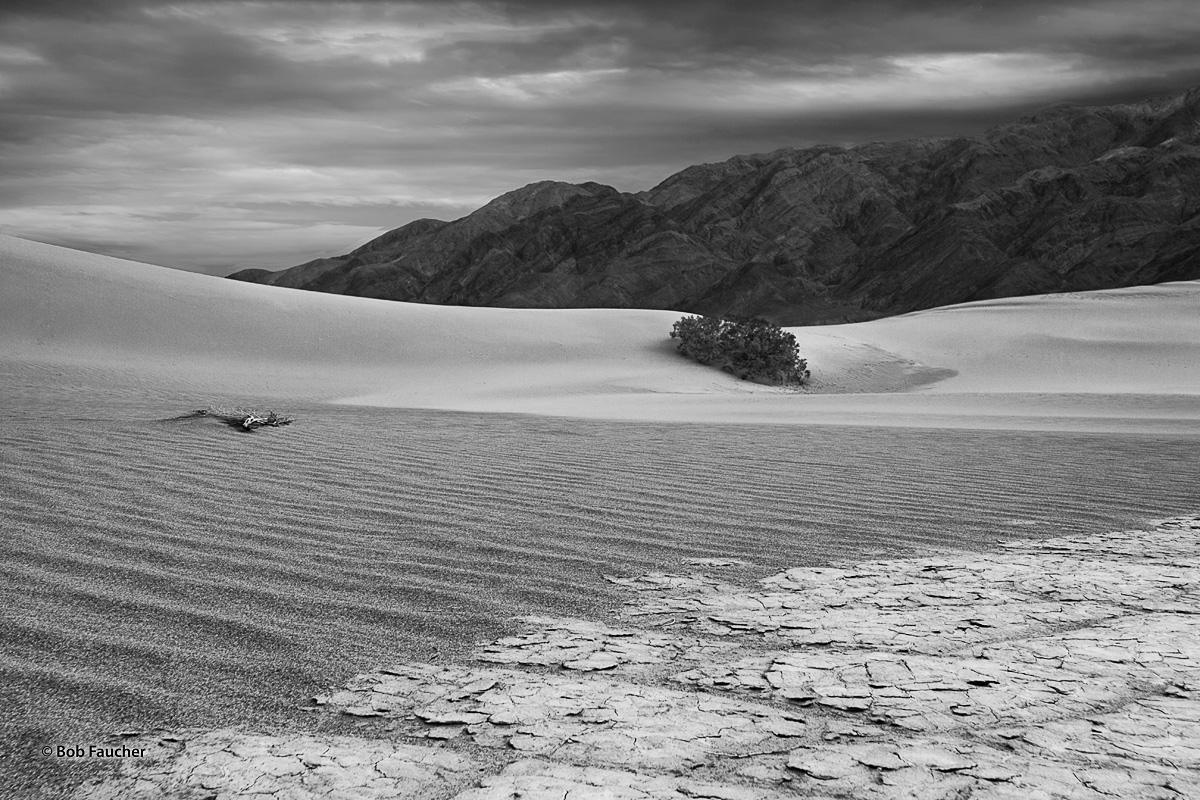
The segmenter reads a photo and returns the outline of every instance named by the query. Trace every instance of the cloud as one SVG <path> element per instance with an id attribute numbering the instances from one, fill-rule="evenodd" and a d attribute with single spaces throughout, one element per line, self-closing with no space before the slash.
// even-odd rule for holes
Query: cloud
<path id="1" fill-rule="evenodd" d="M 882 138 L 970 132 L 1055 101 L 1114 102 L 1200 83 L 1200 6 L 1189 0 L 1013 2 L 826 0 L 512 0 L 508 2 L 340 2 L 203 0 L 167 4 L 145 0 L 20 0 L 0 9 L 0 217 L 4 232 L 216 273 L 243 266 L 281 267 L 354 246 L 379 232 L 422 216 L 453 218 L 518 185 L 545 178 L 606 181 L 626 190 L 644 189 L 690 163 L 825 141 L 846 144 Z"/>

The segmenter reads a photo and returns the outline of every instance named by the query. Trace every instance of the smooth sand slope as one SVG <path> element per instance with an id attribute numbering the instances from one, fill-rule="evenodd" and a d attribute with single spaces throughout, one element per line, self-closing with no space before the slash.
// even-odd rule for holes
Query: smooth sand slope
<path id="1" fill-rule="evenodd" d="M 311 293 L 239 283 L 0 236 L 0 361 L 6 389 L 37 405 L 74 393 L 211 402 L 253 399 L 325 401 L 370 405 L 654 420 L 854 423 L 986 427 L 1122 427 L 1129 419 L 1144 427 L 1194 426 L 1200 418 L 1200 281 L 1123 290 L 1010 299 L 943 308 L 869 323 L 795 330 L 814 369 L 813 386 L 803 395 L 751 384 L 680 358 L 667 335 L 678 312 L 629 310 L 518 310 L 426 306 Z"/>

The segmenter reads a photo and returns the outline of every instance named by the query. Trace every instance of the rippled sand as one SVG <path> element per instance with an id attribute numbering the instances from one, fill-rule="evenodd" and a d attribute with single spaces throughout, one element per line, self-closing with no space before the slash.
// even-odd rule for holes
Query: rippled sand
<path id="1" fill-rule="evenodd" d="M 297 409 L 294 426 L 244 435 L 211 420 L 164 421 L 127 407 L 92 408 L 75 419 L 18 414 L 0 432 L 1 513 L 9 530 L 0 544 L 0 677 L 16 701 L 5 705 L 5 750 L 18 753 L 42 741 L 85 740 L 119 728 L 251 725 L 270 728 L 309 725 L 298 704 L 319 689 L 386 660 L 449 658 L 480 639 L 497 635 L 520 613 L 558 613 L 603 619 L 619 598 L 600 576 L 679 568 L 688 557 L 730 556 L 751 561 L 753 574 L 877 554 L 988 547 L 1001 539 L 1121 527 L 1194 502 L 1194 437 L 824 427 L 634 423 L 421 411 L 319 407 Z M 38 772 L 33 781 L 43 785 L 66 776 Z"/>

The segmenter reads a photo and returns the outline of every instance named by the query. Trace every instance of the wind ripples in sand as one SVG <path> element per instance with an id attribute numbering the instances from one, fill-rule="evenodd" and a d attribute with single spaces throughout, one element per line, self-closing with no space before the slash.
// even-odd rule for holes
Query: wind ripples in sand
<path id="1" fill-rule="evenodd" d="M 16 416 L 0 433 L 0 511 L 8 528 L 0 545 L 0 679 L 16 693 L 6 737 L 37 742 L 125 725 L 304 724 L 295 706 L 319 687 L 389 660 L 452 655 L 523 613 L 542 612 L 597 616 L 620 601 L 601 575 L 681 568 L 683 558 L 722 556 L 746 559 L 758 575 L 790 566 L 934 549 L 991 546 L 999 538 L 1114 529 L 1194 508 L 1194 437 L 844 427 L 670 425 L 316 406 L 296 411 L 296 426 L 244 434 L 203 419 L 152 422 L 120 409 L 75 420 Z"/>

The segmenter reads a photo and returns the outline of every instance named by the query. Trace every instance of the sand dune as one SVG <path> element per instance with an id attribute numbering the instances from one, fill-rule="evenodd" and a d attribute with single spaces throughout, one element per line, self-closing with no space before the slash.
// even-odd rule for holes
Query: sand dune
<path id="1" fill-rule="evenodd" d="M 0 303 L 0 337 L 8 360 L 80 371 L 80 379 L 101 380 L 106 372 L 131 389 L 158 391 L 210 387 L 219 392 L 340 401 L 364 396 L 381 405 L 451 408 L 481 405 L 501 410 L 520 410 L 520 398 L 624 390 L 629 386 L 644 391 L 707 391 L 717 385 L 736 386 L 727 376 L 693 368 L 673 354 L 665 335 L 676 315 L 667 312 L 549 311 L 450 308 L 367 300 L 245 284 L 0 237 L 4 289 Z"/>
<path id="2" fill-rule="evenodd" d="M 891 349 L 910 358 L 953 369 L 958 373 L 930 388 L 937 392 L 1002 392 L 1196 394 L 1200 387 L 1200 282 L 1192 281 L 1113 290 L 1002 299 L 941 308 L 868 323 L 840 326 L 835 331 L 853 341 Z"/>
<path id="3" fill-rule="evenodd" d="M 750 384 L 678 357 L 667 334 L 677 312 L 632 310 L 517 310 L 428 306 L 317 294 L 241 283 L 114 259 L 3 236 L 0 240 L 0 364 L 7 386 L 36 404 L 57 397 L 94 393 L 195 402 L 258 398 L 405 407 L 679 421 L 818 422 L 1013 427 L 1120 427 L 1122 423 L 1171 429 L 1200 419 L 1200 282 L 974 303 L 852 325 L 794 330 L 814 368 L 813 387 L 803 395 Z"/>
<path id="4" fill-rule="evenodd" d="M 0 443 L 0 679 L 15 699 L 0 711 L 0 747 L 19 758 L 0 778 L 0 794 L 35 797 L 80 780 L 88 764 L 34 760 L 30 743 L 96 741 L 113 730 L 236 726 L 301 729 L 315 724 L 296 702 L 330 684 L 394 659 L 451 657 L 475 640 L 498 635 L 517 612 L 601 617 L 616 600 L 600 575 L 675 569 L 690 557 L 741 557 L 752 571 L 941 548 L 985 548 L 1003 538 L 1110 529 L 1190 509 L 1195 487 L 1194 442 L 1200 427 L 1198 284 L 970 305 L 855 326 L 797 330 L 816 372 L 812 392 L 800 394 L 753 385 L 678 357 L 667 334 L 678 313 L 610 310 L 540 311 L 432 307 L 323 295 L 227 281 L 0 237 L 0 396 L 8 413 Z M 300 424 L 246 436 L 202 418 L 167 421 L 196 407 L 270 401 Z M 446 411 L 542 412 L 569 419 Z M 854 423 L 851 428 L 776 423 Z"/>

